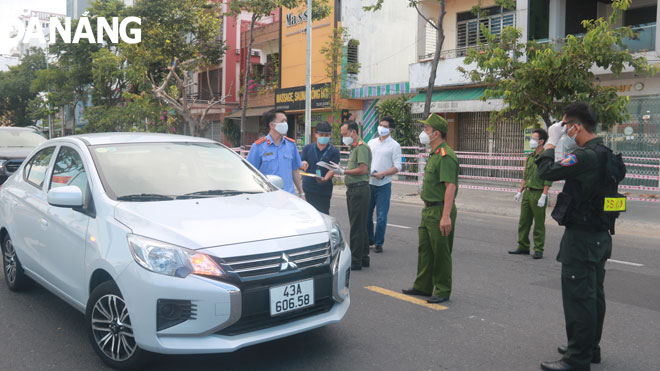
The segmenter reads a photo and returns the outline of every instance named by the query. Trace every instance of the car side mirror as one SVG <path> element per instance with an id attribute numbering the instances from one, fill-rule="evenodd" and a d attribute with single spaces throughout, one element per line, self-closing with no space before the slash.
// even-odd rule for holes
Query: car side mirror
<path id="1" fill-rule="evenodd" d="M 266 175 L 266 178 L 268 181 L 270 183 L 277 187 L 277 188 L 282 189 L 284 185 L 283 184 L 283 179 L 280 177 L 276 175 Z"/>
<path id="2" fill-rule="evenodd" d="M 58 207 L 75 208 L 83 206 L 83 197 L 82 192 L 80 188 L 76 186 L 65 186 L 52 189 L 47 193 L 47 200 L 50 205 Z"/>

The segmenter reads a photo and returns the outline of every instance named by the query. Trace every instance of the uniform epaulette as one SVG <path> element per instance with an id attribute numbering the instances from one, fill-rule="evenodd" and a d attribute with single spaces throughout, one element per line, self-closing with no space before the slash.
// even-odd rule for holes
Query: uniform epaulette
<path id="1" fill-rule="evenodd" d="M 297 142 L 293 139 L 286 136 L 283 137 L 287 140 L 288 140 L 293 143 L 295 143 Z"/>
<path id="2" fill-rule="evenodd" d="M 447 155 L 447 153 L 445 149 L 446 148 L 441 148 L 440 151 L 440 155 L 443 157 Z"/>
<path id="3" fill-rule="evenodd" d="M 260 144 L 266 141 L 267 139 L 267 137 L 262 137 L 264 138 L 261 138 L 256 141 L 255 140 L 255 144 Z"/>

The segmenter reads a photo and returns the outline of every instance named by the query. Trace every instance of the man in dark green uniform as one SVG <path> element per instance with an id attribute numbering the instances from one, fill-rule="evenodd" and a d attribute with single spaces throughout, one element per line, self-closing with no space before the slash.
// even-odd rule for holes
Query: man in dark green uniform
<path id="1" fill-rule="evenodd" d="M 432 149 L 425 168 L 421 196 L 425 206 L 422 212 L 422 219 L 418 231 L 419 239 L 417 276 L 412 288 L 402 290 L 404 294 L 412 295 L 431 296 L 427 301 L 431 303 L 442 303 L 450 298 L 452 283 L 452 252 L 455 223 L 457 212 L 454 202 L 457 193 L 459 168 L 458 159 L 454 152 L 445 141 L 448 130 L 448 123 L 444 118 L 436 114 L 431 114 L 426 121 L 420 121 L 425 125 L 424 130 L 420 135 L 420 143 L 429 144 Z"/>
<path id="2" fill-rule="evenodd" d="M 566 180 L 562 193 L 558 198 L 553 217 L 566 227 L 560 245 L 560 250 L 557 258 L 562 264 L 561 274 L 562 294 L 568 344 L 559 347 L 558 351 L 563 354 L 563 358 L 554 362 L 543 362 L 540 367 L 544 370 L 590 370 L 590 363 L 600 363 L 600 343 L 605 313 L 604 281 L 605 273 L 605 263 L 611 254 L 612 242 L 609 232 L 598 220 L 597 211 L 592 206 L 601 186 L 604 175 L 603 159 L 597 153 L 602 145 L 602 139 L 595 136 L 596 116 L 588 105 L 581 103 L 573 103 L 565 107 L 562 122 L 552 125 L 549 129 L 549 139 L 546 148 L 537 161 L 539 178 L 551 181 Z M 554 149 L 561 136 L 565 136 L 567 144 L 566 157 L 559 162 L 554 161 Z"/>
<path id="3" fill-rule="evenodd" d="M 370 266 L 369 253 L 369 244 L 367 230 L 367 222 L 370 199 L 369 175 L 372 156 L 370 148 L 360 137 L 357 123 L 350 121 L 342 124 L 341 131 L 343 144 L 349 146 L 351 150 L 346 169 L 341 168 L 338 164 L 319 162 L 318 164 L 331 170 L 338 174 L 344 174 L 346 187 L 347 203 L 350 225 L 350 244 L 352 255 L 351 270 L 358 270 Z"/>
<path id="4" fill-rule="evenodd" d="M 537 169 L 536 160 L 543 150 L 543 146 L 546 142 L 548 138 L 547 132 L 543 129 L 537 129 L 533 131 L 530 141 L 530 148 L 534 150 L 527 158 L 520 189 L 513 199 L 518 202 L 522 198 L 521 210 L 518 229 L 518 244 L 517 249 L 508 252 L 511 254 L 529 254 L 530 247 L 529 233 L 533 222 L 534 226 L 533 236 L 534 244 L 533 259 L 541 259 L 543 256 L 545 237 L 545 222 L 548 192 L 553 182 L 541 180 L 537 174 Z"/>

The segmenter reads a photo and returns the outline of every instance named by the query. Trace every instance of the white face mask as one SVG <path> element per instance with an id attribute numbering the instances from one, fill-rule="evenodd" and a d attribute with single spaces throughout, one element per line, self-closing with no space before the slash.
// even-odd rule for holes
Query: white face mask
<path id="1" fill-rule="evenodd" d="M 538 141 L 533 139 L 530 139 L 529 144 L 530 144 L 530 148 L 532 149 L 536 149 L 539 145 Z"/>
<path id="2" fill-rule="evenodd" d="M 419 136 L 419 140 L 421 144 L 425 145 L 430 144 L 430 138 L 426 132 L 424 131 L 422 131 Z"/>
<path id="3" fill-rule="evenodd" d="M 385 136 L 389 134 L 390 134 L 390 129 L 379 125 L 378 128 L 378 132 L 379 136 Z"/>
<path id="4" fill-rule="evenodd" d="M 565 152 L 572 153 L 576 148 L 577 150 L 578 146 L 575 140 L 576 139 L 578 133 L 577 129 L 575 135 L 571 137 L 571 136 L 568 135 L 568 130 L 565 131 L 563 135 L 565 139 L 564 140 L 564 146 Z"/>
<path id="5" fill-rule="evenodd" d="M 286 135 L 288 131 L 288 124 L 285 120 L 284 122 L 277 123 L 275 129 L 278 133 L 282 135 Z"/>
<path id="6" fill-rule="evenodd" d="M 343 145 L 349 146 L 353 144 L 353 138 L 349 136 L 347 137 L 342 137 L 342 142 L 345 144 Z"/>

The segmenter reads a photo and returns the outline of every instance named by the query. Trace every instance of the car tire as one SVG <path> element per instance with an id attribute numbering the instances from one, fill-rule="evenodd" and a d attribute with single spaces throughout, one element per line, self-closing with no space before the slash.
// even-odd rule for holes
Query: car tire
<path id="1" fill-rule="evenodd" d="M 129 313 L 120 290 L 113 281 L 106 281 L 97 286 L 91 293 L 87 304 L 85 316 L 88 335 L 93 348 L 99 357 L 109 366 L 116 369 L 136 369 L 141 367 L 147 360 L 150 354 L 138 346 L 134 339 Z"/>
<path id="2" fill-rule="evenodd" d="M 32 287 L 33 282 L 25 273 L 22 266 L 17 256 L 10 236 L 7 234 L 2 241 L 3 268 L 5 281 L 9 289 L 17 292 L 26 290 Z"/>

